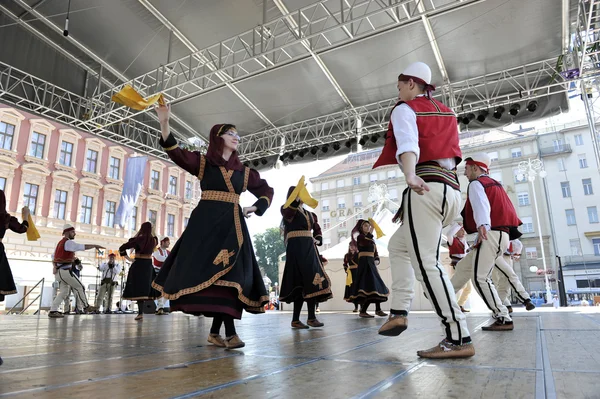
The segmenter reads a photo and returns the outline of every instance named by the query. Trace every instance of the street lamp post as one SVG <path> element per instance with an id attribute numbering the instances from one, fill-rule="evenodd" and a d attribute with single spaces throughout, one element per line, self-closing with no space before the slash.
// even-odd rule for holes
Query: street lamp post
<path id="1" fill-rule="evenodd" d="M 534 184 L 535 179 L 538 175 L 542 178 L 546 178 L 547 173 L 544 169 L 543 163 L 538 159 L 534 159 L 528 158 L 528 161 L 523 161 L 518 164 L 519 172 L 520 172 L 518 177 L 525 178 L 531 183 L 532 187 L 534 207 L 537 221 L 538 235 L 540 242 L 545 281 L 546 295 L 548 303 L 551 301 L 552 297 L 551 292 L 551 288 L 548 275 L 545 253 L 540 220 L 538 208 L 536 192 Z"/>

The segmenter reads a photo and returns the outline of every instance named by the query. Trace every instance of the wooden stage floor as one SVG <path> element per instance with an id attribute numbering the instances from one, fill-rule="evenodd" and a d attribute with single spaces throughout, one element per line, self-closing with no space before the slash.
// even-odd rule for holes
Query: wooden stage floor
<path id="1" fill-rule="evenodd" d="M 211 320 L 176 314 L 166 316 L 147 315 L 142 323 L 134 321 L 132 315 L 69 316 L 63 319 L 50 319 L 45 316 L 0 316 L 0 353 L 6 362 L 0 368 L 0 398 L 186 398 L 201 397 L 238 398 L 445 398 L 600 398 L 600 308 L 569 308 L 560 311 L 544 310 L 527 313 L 518 308 L 515 313 L 515 330 L 511 332 L 483 332 L 480 328 L 488 322 L 487 314 L 470 314 L 468 318 L 477 352 L 475 357 L 466 360 L 424 361 L 416 357 L 416 350 L 431 347 L 442 339 L 438 319 L 431 313 L 411 313 L 408 330 L 398 337 L 388 338 L 377 335 L 376 331 L 383 319 L 360 319 L 353 313 L 323 313 L 318 316 L 327 325 L 322 329 L 290 330 L 290 312 L 270 312 L 264 315 L 245 315 L 237 330 L 247 345 L 242 350 L 228 351 L 210 345 L 206 342 Z"/>

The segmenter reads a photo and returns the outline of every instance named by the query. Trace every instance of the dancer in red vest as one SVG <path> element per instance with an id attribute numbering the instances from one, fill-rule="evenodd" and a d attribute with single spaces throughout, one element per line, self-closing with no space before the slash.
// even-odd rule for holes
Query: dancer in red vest
<path id="1" fill-rule="evenodd" d="M 454 275 L 456 266 L 460 260 L 461 260 L 467 255 L 468 245 L 466 238 L 466 233 L 462 225 L 455 223 L 450 226 L 447 232 L 447 242 L 452 269 L 451 270 L 451 275 Z M 460 308 L 463 313 L 471 311 L 464 308 L 465 305 L 472 290 L 471 280 L 469 280 L 465 286 L 461 288 L 461 293 L 457 301 Z"/>
<path id="2" fill-rule="evenodd" d="M 527 311 L 535 310 L 535 306 L 532 302 L 528 293 L 522 284 L 513 267 L 513 260 L 519 260 L 523 246 L 519 239 L 510 240 L 509 246 L 502 256 L 498 257 L 496 260 L 492 275 L 492 280 L 497 289 L 498 295 L 508 310 L 509 314 L 513 312 L 512 305 L 509 297 L 511 288 L 519 301 L 525 305 Z M 517 230 L 518 237 L 522 234 Z"/>
<path id="3" fill-rule="evenodd" d="M 78 277 L 73 273 L 72 269 L 75 258 L 75 252 L 92 249 L 103 249 L 104 247 L 94 244 L 80 244 L 73 241 L 76 235 L 75 228 L 69 224 L 65 224 L 63 230 L 63 237 L 56 247 L 53 260 L 54 268 L 54 272 L 59 282 L 59 292 L 52 304 L 48 316 L 51 318 L 60 318 L 65 316 L 57 311 L 60 305 L 70 293 L 72 289 L 75 293 L 77 310 L 87 312 L 85 313 L 94 312 L 96 309 L 88 304 L 84 286 Z"/>
<path id="4" fill-rule="evenodd" d="M 153 266 L 155 273 L 155 277 L 157 276 L 164 262 L 167 258 L 170 253 L 168 249 L 170 245 L 170 241 L 169 237 L 164 237 L 160 242 L 160 246 L 155 250 L 152 256 L 153 260 Z M 156 291 L 156 295 L 160 296 L 157 300 L 157 309 L 155 313 L 157 315 L 167 315 L 168 312 L 164 310 L 166 300 L 161 292 Z"/>
<path id="5" fill-rule="evenodd" d="M 460 214 L 461 196 L 456 166 L 461 160 L 456 116 L 451 109 L 430 97 L 430 91 L 436 89 L 431 84 L 431 69 L 421 61 L 410 65 L 398 78 L 399 101 L 392 111 L 384 148 L 373 168 L 391 164 L 400 164 L 408 187 L 403 193 L 401 207 L 393 220 L 402 222 L 401 226 L 390 239 L 388 247 L 392 274 L 392 299 L 389 320 L 379 329 L 379 335 L 396 336 L 407 328 L 407 317 L 414 294 L 415 277 L 421 283 L 436 313 L 441 320 L 446 336 L 440 343 L 431 349 L 417 352 L 419 356 L 427 358 L 461 358 L 473 356 L 475 352 L 465 318 L 459 307 L 449 278 L 439 261 L 439 246 L 443 227 L 449 225 Z"/>
<path id="6" fill-rule="evenodd" d="M 473 248 L 462 261 L 458 263 L 455 274 L 452 279 L 452 283 L 455 289 L 463 286 L 468 280 L 472 278 L 476 290 L 486 305 L 493 312 L 494 322 L 482 330 L 500 331 L 513 329 L 513 322 L 506 307 L 499 298 L 498 293 L 490 278 L 496 260 L 507 250 L 509 243 L 509 230 L 520 225 L 521 223 L 511 202 L 501 183 L 488 176 L 491 159 L 486 153 L 480 153 L 466 159 L 465 175 L 470 180 L 466 203 L 462 213 L 464 230 L 469 234 L 478 233 L 477 239 Z"/>

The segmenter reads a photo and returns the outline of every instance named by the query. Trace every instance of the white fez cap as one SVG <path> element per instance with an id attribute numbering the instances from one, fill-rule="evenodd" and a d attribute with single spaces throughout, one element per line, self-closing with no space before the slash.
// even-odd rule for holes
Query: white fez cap
<path id="1" fill-rule="evenodd" d="M 480 167 L 486 171 L 487 172 L 489 172 L 490 165 L 491 163 L 491 159 L 489 155 L 487 153 L 483 152 L 479 152 L 465 159 L 466 164 L 474 164 Z"/>
<path id="2" fill-rule="evenodd" d="M 431 71 L 430 67 L 426 64 L 422 62 L 414 62 L 405 69 L 402 74 L 404 75 L 418 78 L 422 80 L 427 84 L 431 84 Z"/>

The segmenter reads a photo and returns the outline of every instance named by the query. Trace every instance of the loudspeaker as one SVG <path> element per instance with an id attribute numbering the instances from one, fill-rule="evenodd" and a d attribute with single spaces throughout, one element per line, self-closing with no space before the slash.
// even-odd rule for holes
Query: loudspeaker
<path id="1" fill-rule="evenodd" d="M 146 314 L 154 314 L 156 311 L 156 305 L 154 300 L 145 300 L 143 306 L 143 313 Z"/>

